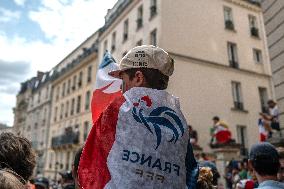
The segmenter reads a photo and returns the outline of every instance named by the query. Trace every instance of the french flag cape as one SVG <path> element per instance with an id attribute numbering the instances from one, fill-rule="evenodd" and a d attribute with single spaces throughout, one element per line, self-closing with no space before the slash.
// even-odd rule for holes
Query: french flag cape
<path id="1" fill-rule="evenodd" d="M 194 158 L 192 147 L 189 141 L 188 127 L 185 119 L 180 109 L 179 100 L 165 91 L 139 87 L 140 88 L 133 88 L 111 102 L 95 122 L 86 141 L 80 160 L 78 172 L 78 177 L 81 188 L 86 189 L 152 189 L 167 189 L 196 188 L 196 184 L 198 175 L 198 166 Z"/>

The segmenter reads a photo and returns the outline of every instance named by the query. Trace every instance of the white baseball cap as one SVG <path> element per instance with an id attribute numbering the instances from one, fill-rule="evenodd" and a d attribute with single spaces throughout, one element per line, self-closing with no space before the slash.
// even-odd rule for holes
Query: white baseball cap
<path id="1" fill-rule="evenodd" d="M 155 46 L 149 45 L 142 45 L 144 46 L 139 46 L 135 47 L 128 52 L 122 59 L 119 64 L 119 70 L 117 70 L 109 72 L 109 75 L 118 78 L 120 77 L 120 73 L 128 69 L 135 68 L 150 68 L 159 70 L 161 73 L 167 76 L 171 76 L 173 74 L 174 66 L 174 61 L 169 55 L 166 51 L 161 48 Z"/>

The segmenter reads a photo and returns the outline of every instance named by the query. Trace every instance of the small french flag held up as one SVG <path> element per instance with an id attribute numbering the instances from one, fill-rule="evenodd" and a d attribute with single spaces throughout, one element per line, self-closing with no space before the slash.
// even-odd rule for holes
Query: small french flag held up
<path id="1" fill-rule="evenodd" d="M 118 65 L 115 61 L 111 54 L 107 51 L 105 53 L 102 61 L 97 72 L 95 89 L 94 89 L 91 103 L 92 115 L 93 125 L 97 119 L 98 119 L 100 115 L 113 100 L 118 97 L 122 95 L 120 87 L 121 85 L 121 80 L 115 78 L 108 75 L 109 72 L 118 69 Z"/>
<path id="2" fill-rule="evenodd" d="M 259 131 L 259 138 L 260 142 L 265 142 L 267 140 L 268 134 L 264 126 L 265 123 L 264 123 L 263 119 L 260 118 L 258 121 Z"/>

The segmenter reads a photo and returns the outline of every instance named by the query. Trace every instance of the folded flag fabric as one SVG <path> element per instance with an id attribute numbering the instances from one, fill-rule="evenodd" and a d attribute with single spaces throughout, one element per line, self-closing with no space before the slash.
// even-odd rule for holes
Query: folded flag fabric
<path id="1" fill-rule="evenodd" d="M 116 98 L 122 95 L 120 87 L 121 85 L 121 80 L 112 77 L 108 75 L 109 72 L 118 69 L 118 66 L 112 56 L 107 50 L 104 55 L 103 59 L 98 69 L 96 77 L 96 83 L 91 102 L 92 116 L 93 124 L 98 119 L 100 115 L 111 102 Z"/>
<path id="2" fill-rule="evenodd" d="M 123 94 L 120 98 L 116 98 L 104 111 L 96 121 L 88 137 L 81 156 L 78 174 L 80 186 L 85 189 L 133 189 L 137 188 L 150 189 L 169 188 L 173 189 L 188 188 L 196 188 L 196 183 L 198 175 L 198 166 L 194 158 L 192 147 L 189 141 L 188 127 L 185 119 L 180 109 L 179 100 L 165 91 L 139 87 L 140 88 L 133 88 Z"/>

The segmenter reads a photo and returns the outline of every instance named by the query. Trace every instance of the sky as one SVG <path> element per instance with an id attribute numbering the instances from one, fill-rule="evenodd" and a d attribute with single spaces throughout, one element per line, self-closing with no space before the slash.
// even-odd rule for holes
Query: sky
<path id="1" fill-rule="evenodd" d="M 13 109 L 16 103 L 16 95 L 20 88 L 20 83 L 36 75 L 36 71 L 48 71 L 57 64 L 75 48 L 104 24 L 104 17 L 107 13 L 107 9 L 112 8 L 117 0 L 0 0 L 0 123 L 8 124 L 9 126 L 13 125 Z"/>

